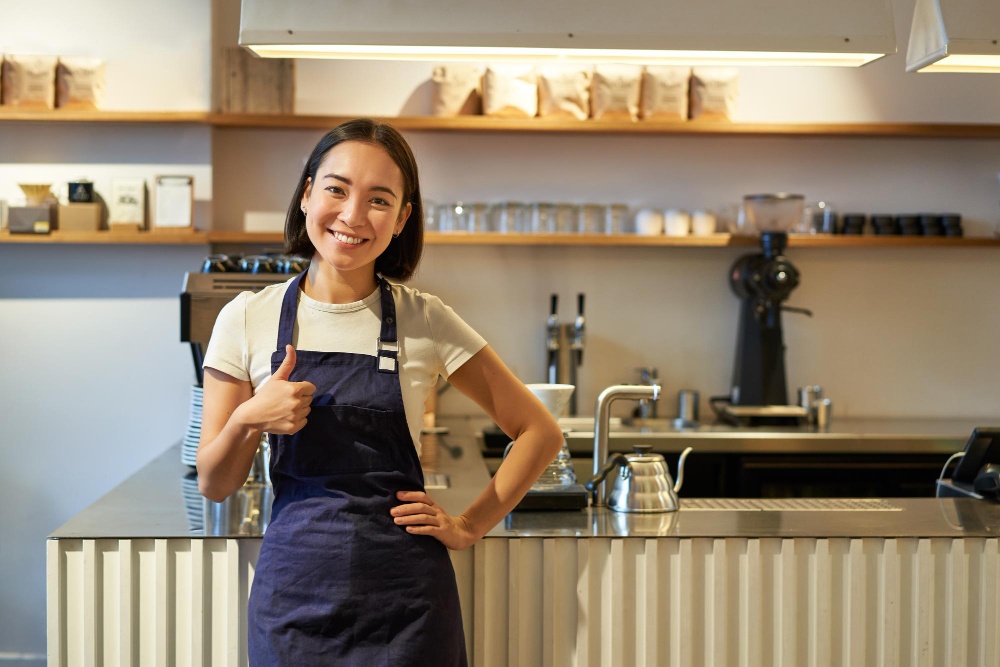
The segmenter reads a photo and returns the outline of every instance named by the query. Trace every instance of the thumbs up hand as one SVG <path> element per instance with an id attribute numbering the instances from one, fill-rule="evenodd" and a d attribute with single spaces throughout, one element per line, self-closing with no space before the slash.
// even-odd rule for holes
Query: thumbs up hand
<path id="1" fill-rule="evenodd" d="M 287 345 L 285 358 L 279 367 L 251 399 L 244 404 L 247 408 L 247 420 L 250 426 L 261 431 L 273 434 L 294 434 L 305 426 L 315 388 L 311 382 L 293 382 L 289 379 L 296 362 L 296 351 L 291 345 Z"/>

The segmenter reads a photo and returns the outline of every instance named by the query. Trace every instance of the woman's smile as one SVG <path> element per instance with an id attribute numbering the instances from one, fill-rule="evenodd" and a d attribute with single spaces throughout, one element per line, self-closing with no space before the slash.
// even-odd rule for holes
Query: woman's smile
<path id="1" fill-rule="evenodd" d="M 340 242 L 349 246 L 357 246 L 367 242 L 368 239 L 349 235 L 335 230 L 329 230 L 336 240 L 340 241 Z"/>

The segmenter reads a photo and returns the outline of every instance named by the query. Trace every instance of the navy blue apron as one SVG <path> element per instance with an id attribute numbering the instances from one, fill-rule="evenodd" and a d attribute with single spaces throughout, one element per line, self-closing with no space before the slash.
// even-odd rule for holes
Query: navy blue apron
<path id="1" fill-rule="evenodd" d="M 271 473 L 274 495 L 271 520 L 264 536 L 251 590 L 248 613 L 249 662 L 252 667 L 329 665 L 384 666 L 467 665 L 464 635 L 454 570 L 446 547 L 433 537 L 412 535 L 394 522 L 389 510 L 400 503 L 394 494 L 402 490 L 424 490 L 422 471 L 405 417 L 398 371 L 395 307 L 389 284 L 380 278 L 382 322 L 379 340 L 372 340 L 378 356 L 296 350 L 297 360 L 290 381 L 311 381 L 316 387 L 306 426 L 295 435 L 270 435 Z M 292 338 L 302 273 L 289 284 L 282 303 L 276 349 L 271 360 L 272 374 L 281 364 Z"/>

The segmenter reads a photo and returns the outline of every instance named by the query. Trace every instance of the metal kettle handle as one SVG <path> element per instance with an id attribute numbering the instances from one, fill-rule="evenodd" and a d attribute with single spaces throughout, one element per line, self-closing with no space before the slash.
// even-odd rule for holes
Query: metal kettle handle
<path id="1" fill-rule="evenodd" d="M 616 453 L 609 457 L 605 465 L 592 477 L 585 483 L 585 488 L 592 493 L 592 502 L 596 502 L 596 495 L 598 487 L 613 470 L 620 465 L 627 466 L 629 462 L 623 453 Z"/>

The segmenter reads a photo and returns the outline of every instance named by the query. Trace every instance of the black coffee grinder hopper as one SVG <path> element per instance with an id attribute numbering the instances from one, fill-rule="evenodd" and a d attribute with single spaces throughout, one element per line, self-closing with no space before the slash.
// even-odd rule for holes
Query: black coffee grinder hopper
<path id="1" fill-rule="evenodd" d="M 745 198 L 748 214 L 751 209 L 751 199 L 763 199 L 756 203 L 766 210 L 773 209 L 776 216 L 788 218 L 789 223 L 758 221 L 758 228 L 770 230 L 761 232 L 760 243 L 762 252 L 741 256 L 732 266 L 729 278 L 731 288 L 741 300 L 739 328 L 730 396 L 713 398 L 712 403 L 718 417 L 724 422 L 741 426 L 795 426 L 806 422 L 809 413 L 805 407 L 788 404 L 781 312 L 786 310 L 812 316 L 809 310 L 782 305 L 799 283 L 799 271 L 783 254 L 788 241 L 786 230 L 802 216 L 801 195 L 758 195 Z M 778 210 L 783 206 L 792 210 L 791 214 Z"/>

